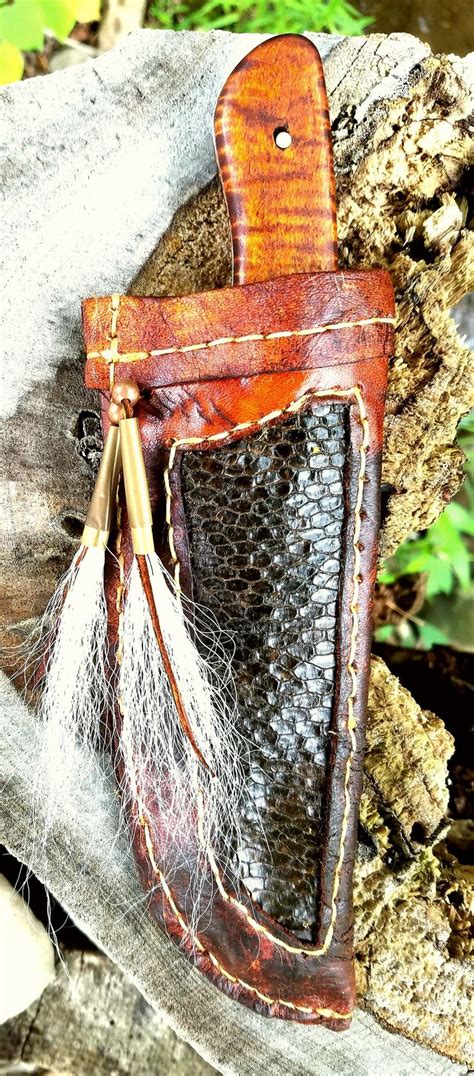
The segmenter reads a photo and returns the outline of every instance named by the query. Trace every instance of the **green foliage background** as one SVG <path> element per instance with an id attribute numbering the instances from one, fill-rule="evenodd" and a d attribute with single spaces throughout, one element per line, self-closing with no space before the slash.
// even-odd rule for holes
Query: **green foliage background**
<path id="1" fill-rule="evenodd" d="M 47 33 L 59 41 L 66 39 L 77 21 L 89 22 L 99 18 L 100 12 L 100 0 L 0 0 L 0 86 L 22 78 L 24 68 L 23 51 L 41 51 Z"/>
<path id="2" fill-rule="evenodd" d="M 254 32 L 274 34 L 290 32 L 321 31 L 344 35 L 361 34 L 373 20 L 362 16 L 347 0 L 290 0 L 284 3 L 277 0 L 204 0 L 203 4 L 190 0 L 184 3 L 167 0 L 154 0 L 150 8 L 149 15 L 162 28 L 178 30 L 198 30 L 225 29 L 235 32 Z"/>
<path id="3" fill-rule="evenodd" d="M 372 20 L 361 16 L 347 0 L 289 0 L 288 4 L 275 0 L 198 0 L 154 0 L 149 9 L 147 23 L 162 28 L 177 30 L 197 30 L 226 29 L 236 32 L 256 32 L 274 34 L 283 32 L 322 31 L 347 35 L 362 33 Z M 43 50 L 45 33 L 60 41 L 66 40 L 76 22 L 91 22 L 100 19 L 100 0 L 0 0 L 0 85 L 21 79 L 24 68 L 23 52 Z"/>
<path id="4" fill-rule="evenodd" d="M 451 641 L 449 633 L 429 621 L 430 605 L 440 595 L 463 596 L 470 600 L 472 626 L 472 602 L 474 598 L 474 584 L 472 572 L 474 540 L 474 411 L 459 423 L 457 440 L 466 453 L 465 479 L 460 492 L 428 530 L 422 534 L 414 535 L 399 547 L 395 555 L 386 562 L 378 576 L 378 581 L 389 586 L 409 577 L 424 575 L 425 605 L 417 617 L 403 625 L 403 631 L 391 624 L 385 624 L 377 629 L 375 636 L 378 642 L 387 642 L 409 647 L 428 648 L 437 643 L 448 645 Z"/>

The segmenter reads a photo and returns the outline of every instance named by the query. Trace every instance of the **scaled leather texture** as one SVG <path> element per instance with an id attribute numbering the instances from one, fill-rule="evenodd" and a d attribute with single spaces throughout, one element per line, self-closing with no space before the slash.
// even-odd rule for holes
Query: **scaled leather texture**
<path id="1" fill-rule="evenodd" d="M 242 730 L 252 743 L 251 771 L 243 811 L 243 845 L 239 855 L 240 874 L 249 891 L 270 915 L 308 941 L 314 932 L 319 889 L 323 802 L 334 684 L 337 600 L 341 562 L 341 535 L 344 509 L 343 476 L 346 451 L 345 407 L 327 403 L 222 449 L 182 457 L 182 490 L 189 540 L 194 600 L 214 614 L 218 623 L 229 633 L 228 659 L 233 671 Z"/>

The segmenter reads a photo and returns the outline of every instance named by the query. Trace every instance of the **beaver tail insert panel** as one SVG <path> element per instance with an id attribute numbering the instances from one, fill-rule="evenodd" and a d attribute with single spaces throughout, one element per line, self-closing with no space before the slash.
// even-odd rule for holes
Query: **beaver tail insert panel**
<path id="1" fill-rule="evenodd" d="M 188 528 L 194 596 L 199 604 L 211 610 L 235 644 L 229 649 L 242 728 L 253 747 L 243 812 L 243 843 L 239 851 L 240 873 L 247 888 L 268 913 L 309 941 L 314 935 L 319 892 L 323 802 L 334 691 L 336 628 L 344 505 L 343 479 L 346 450 L 345 407 L 339 404 L 324 404 L 222 449 L 203 454 L 189 453 L 182 460 L 183 497 Z"/>
<path id="2" fill-rule="evenodd" d="M 246 749 L 239 796 L 239 836 L 228 855 L 206 828 L 206 807 L 223 775 L 197 754 L 187 813 L 167 822 L 171 777 L 151 764 L 142 789 L 130 785 L 126 804 L 135 856 L 152 914 L 183 951 L 220 989 L 263 1015 L 324 1024 L 336 1030 L 347 1028 L 354 1003 L 352 948 L 352 869 L 360 789 L 370 641 L 372 590 L 375 574 L 383 410 L 394 315 L 392 286 L 385 271 L 338 271 L 330 127 L 321 60 L 306 38 L 287 35 L 266 41 L 245 58 L 228 79 L 217 104 L 215 133 L 218 161 L 229 212 L 234 264 L 233 287 L 178 299 L 96 298 L 85 301 L 86 384 L 101 391 L 105 430 L 111 386 L 131 377 L 140 389 L 136 410 L 155 523 L 155 540 L 175 600 L 205 611 L 221 626 L 229 696 L 236 696 L 238 731 Z M 123 504 L 107 573 L 110 653 L 120 662 L 124 627 L 123 606 L 133 554 L 128 514 Z M 118 770 L 124 717 L 119 705 L 115 718 Z M 207 642 L 198 630 L 195 643 L 205 656 Z"/>

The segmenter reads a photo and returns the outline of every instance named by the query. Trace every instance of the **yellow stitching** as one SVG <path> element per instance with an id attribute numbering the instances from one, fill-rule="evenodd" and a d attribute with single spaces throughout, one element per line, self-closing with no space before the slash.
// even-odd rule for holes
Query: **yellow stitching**
<path id="1" fill-rule="evenodd" d="M 205 807 L 202 790 L 198 790 L 198 833 L 200 842 L 206 854 L 219 891 L 223 899 L 237 907 L 245 916 L 250 924 L 275 944 L 289 952 L 319 956 L 326 954 L 332 940 L 337 914 L 337 903 L 350 810 L 349 785 L 353 756 L 356 749 L 354 709 L 357 687 L 355 660 L 359 626 L 358 609 L 360 562 L 359 544 L 363 493 L 366 476 L 366 461 L 369 442 L 369 425 L 364 401 L 360 389 L 355 386 L 348 390 L 334 390 L 312 391 L 293 401 L 283 410 L 271 412 L 255 422 L 236 425 L 225 433 L 226 438 L 244 428 L 261 426 L 285 414 L 298 412 L 311 399 L 317 397 L 354 398 L 357 404 L 362 430 L 360 449 L 360 461 L 356 502 L 354 510 L 354 529 L 352 544 L 354 553 L 353 588 L 350 606 L 351 618 L 350 648 L 347 666 L 351 687 L 347 702 L 347 718 L 346 727 L 350 741 L 350 749 L 346 763 L 344 782 L 344 805 L 338 858 L 334 873 L 331 901 L 331 918 L 323 944 L 317 948 L 293 946 L 275 936 L 261 923 L 253 917 L 244 904 L 225 890 L 213 850 L 204 838 L 203 816 Z M 165 488 L 167 492 L 166 518 L 171 521 L 171 497 L 170 472 L 175 461 L 178 448 L 185 445 L 196 445 L 197 438 L 176 439 L 172 445 L 166 470 Z M 179 580 L 179 562 L 173 542 L 169 542 L 172 561 Z M 201 439 L 201 445 L 219 440 L 224 436 L 220 433 Z"/>
<path id="2" fill-rule="evenodd" d="M 342 330 L 379 324 L 394 325 L 396 320 L 392 317 L 375 317 L 347 322 L 332 323 L 325 325 L 318 325 L 303 329 L 270 332 L 266 333 L 255 333 L 225 338 L 219 338 L 194 344 L 157 349 L 141 352 L 120 353 L 112 347 L 102 351 L 89 351 L 86 358 L 93 359 L 103 358 L 108 364 L 123 363 L 131 363 L 143 361 L 150 357 L 157 357 L 184 353 L 232 344 L 265 341 L 269 342 L 283 338 L 306 337 L 323 334 L 329 331 Z M 121 298 L 114 295 L 113 299 Z"/>
<path id="3" fill-rule="evenodd" d="M 162 872 L 156 863 L 152 839 L 149 825 L 143 813 L 136 786 L 133 790 L 141 811 L 139 821 L 145 833 L 145 842 L 149 861 L 154 873 L 158 877 L 164 893 L 185 936 L 188 935 L 201 953 L 209 958 L 214 967 L 231 983 L 237 983 L 249 992 L 254 994 L 268 1005 L 277 1004 L 290 1009 L 308 1014 L 315 1014 L 328 1018 L 342 1020 L 348 1020 L 351 1014 L 350 1012 L 342 1013 L 335 1010 L 301 1005 L 279 998 L 273 998 L 264 994 L 244 980 L 231 974 L 220 962 L 212 952 L 204 947 L 197 936 L 191 931 L 182 914 L 178 909 L 168 884 Z"/>
<path id="4" fill-rule="evenodd" d="M 110 348 L 107 353 L 109 357 L 105 360 L 109 363 L 109 388 L 111 392 L 114 386 L 115 368 L 115 364 L 118 360 L 118 348 L 117 325 L 121 296 L 115 293 L 111 298 L 111 322 L 109 334 L 110 344 Z"/>
<path id="5" fill-rule="evenodd" d="M 111 308 L 112 314 L 110 334 L 110 340 L 117 338 L 117 327 L 118 315 L 120 304 L 121 295 L 115 294 L 111 298 Z"/>
<path id="6" fill-rule="evenodd" d="M 352 1012 L 344 1013 L 329 1009 L 299 1005 L 283 999 L 273 999 L 239 978 L 232 975 L 218 960 L 210 950 L 206 950 L 198 937 L 190 928 L 177 906 L 170 888 L 164 875 L 156 863 L 150 828 L 145 816 L 133 773 L 129 773 L 132 789 L 139 811 L 139 822 L 144 832 L 147 855 L 151 868 L 158 878 L 164 894 L 184 935 L 190 937 L 197 950 L 207 957 L 222 976 L 232 983 L 237 983 L 249 992 L 254 994 L 269 1005 L 278 1004 L 291 1010 L 337 1020 L 348 1020 Z M 123 652 L 123 604 L 124 582 L 124 560 L 122 549 L 121 508 L 119 504 L 119 492 L 117 488 L 117 526 L 116 549 L 120 570 L 116 593 L 116 606 L 119 613 L 118 630 L 117 664 L 121 665 Z M 119 696 L 118 701 L 121 714 L 126 716 L 123 701 Z M 176 450 L 172 448 L 169 459 L 174 461 Z"/>
<path id="7" fill-rule="evenodd" d="M 180 563 L 177 554 L 174 541 L 174 530 L 171 518 L 171 506 L 172 492 L 170 482 L 170 473 L 175 459 L 176 447 L 172 444 L 168 460 L 168 464 L 164 472 L 164 482 L 166 498 L 166 508 L 165 519 L 168 529 L 168 542 L 174 567 L 174 583 L 177 594 L 181 594 L 180 577 Z"/>

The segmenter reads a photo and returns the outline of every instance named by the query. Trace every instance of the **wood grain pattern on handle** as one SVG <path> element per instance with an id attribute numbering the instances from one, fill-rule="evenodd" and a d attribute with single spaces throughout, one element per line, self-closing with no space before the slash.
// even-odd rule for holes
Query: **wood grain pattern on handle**
<path id="1" fill-rule="evenodd" d="M 230 75 L 218 100 L 215 116 L 215 138 L 220 171 L 231 224 L 235 284 L 249 283 L 288 274 L 337 270 L 337 240 L 334 178 L 330 123 L 322 63 L 318 52 L 308 38 L 288 34 L 271 38 L 249 53 Z M 275 136 L 278 131 L 288 132 L 292 143 L 285 150 L 278 147 Z"/>

